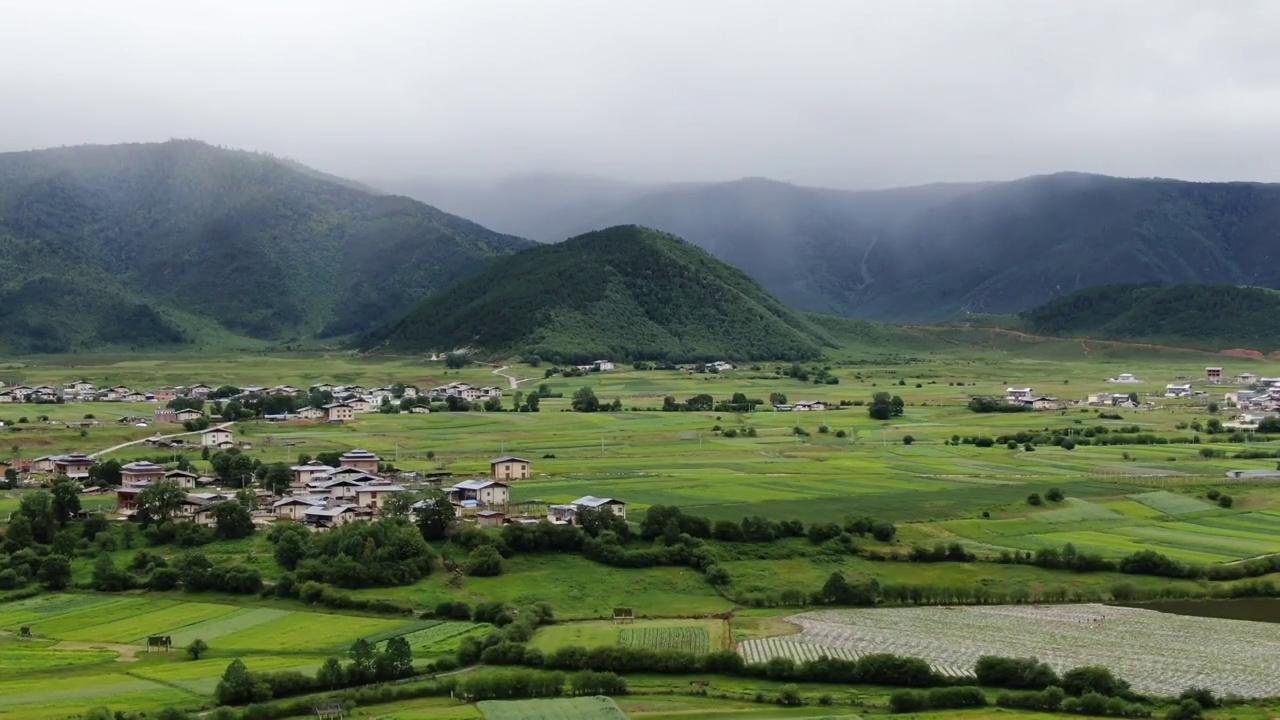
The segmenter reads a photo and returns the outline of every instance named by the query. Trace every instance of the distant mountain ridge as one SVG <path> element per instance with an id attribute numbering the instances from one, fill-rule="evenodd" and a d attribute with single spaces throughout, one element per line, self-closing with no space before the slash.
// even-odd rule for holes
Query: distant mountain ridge
<path id="1" fill-rule="evenodd" d="M 679 235 L 748 273 L 785 302 L 801 310 L 903 322 L 930 322 L 965 313 L 1012 313 L 1025 311 L 1080 288 L 1124 282 L 1217 282 L 1279 288 L 1280 275 L 1280 185 L 1253 183 L 1197 183 L 1163 179 L 1131 179 L 1076 173 L 1060 173 L 1007 182 L 933 185 L 878 191 L 847 191 L 803 187 L 756 178 L 731 182 L 654 185 L 609 184 L 596 193 L 588 180 L 540 177 L 457 194 L 440 204 L 486 223 L 499 207 L 503 230 L 542 240 L 554 240 L 609 225 L 636 223 Z M 534 195 L 559 209 L 552 217 L 520 215 Z"/>
<path id="2" fill-rule="evenodd" d="M 675 361 L 813 358 L 830 339 L 822 329 L 785 306 L 745 274 L 675 236 L 636 226 L 619 226 L 586 234 L 557 244 L 539 246 L 500 259 L 472 277 L 432 295 L 398 321 L 371 332 L 363 341 L 364 347 L 417 351 L 441 351 L 466 346 L 490 355 L 535 355 L 558 362 L 587 362 L 598 359 L 667 359 Z"/>
<path id="3" fill-rule="evenodd" d="M 1280 328 L 1274 320 L 1280 316 L 1280 292 L 1268 289 L 1220 284 L 1186 284 L 1136 283 L 1093 287 L 1064 296 L 1019 316 L 1026 329 L 1039 334 L 1172 344 L 1207 350 L 1249 350 L 1262 353 L 1280 350 Z"/>
<path id="4" fill-rule="evenodd" d="M 350 334 L 400 313 L 429 292 L 475 271 L 489 258 L 531 245 L 528 241 L 492 231 L 408 198 L 370 193 L 354 183 L 266 155 L 217 148 L 200 142 L 180 140 L 163 143 L 76 147 L 0 154 L 0 340 L 10 352 L 59 352 L 200 342 L 215 334 L 273 341 Z"/>

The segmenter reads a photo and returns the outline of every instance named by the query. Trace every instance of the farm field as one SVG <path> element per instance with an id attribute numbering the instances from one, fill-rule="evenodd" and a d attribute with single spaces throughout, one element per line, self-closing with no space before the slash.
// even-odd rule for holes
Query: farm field
<path id="1" fill-rule="evenodd" d="M 451 587 L 445 573 L 438 572 L 411 586 L 355 590 L 351 594 L 363 597 L 382 598 L 426 608 L 447 600 L 471 602 L 498 600 L 519 606 L 541 601 L 550 602 L 559 619 L 611 618 L 613 607 L 632 605 L 640 615 L 660 617 L 702 615 L 729 611 L 734 604 L 714 592 L 699 572 L 683 567 L 659 567 L 640 569 L 614 568 L 595 563 L 577 555 L 518 555 L 504 561 L 503 575 L 496 577 L 467 577 L 461 588 Z"/>
<path id="2" fill-rule="evenodd" d="M 30 627 L 34 637 L 85 642 L 140 644 L 150 635 L 170 635 L 176 645 L 184 645 L 199 636 L 219 652 L 286 652 L 309 653 L 341 651 L 359 637 L 388 634 L 408 627 L 408 621 L 266 608 L 245 608 L 227 604 L 194 602 L 139 596 L 52 594 L 0 605 L 0 630 L 15 632 L 22 626 Z"/>
<path id="3" fill-rule="evenodd" d="M 615 701 L 606 697 L 579 697 L 530 700 L 506 701 L 484 701 L 476 704 L 486 720 L 627 720 L 627 716 L 621 711 Z"/>
<path id="4" fill-rule="evenodd" d="M 1279 694 L 1280 624 L 1173 615 L 1149 610 L 1091 604 L 1046 606 L 943 607 L 809 612 L 787 618 L 802 628 L 801 633 L 783 638 L 751 639 L 739 644 L 739 652 L 749 659 L 758 661 L 776 653 L 803 659 L 824 651 L 848 657 L 874 652 L 888 652 L 924 658 L 946 675 L 969 673 L 980 656 L 1037 657 L 1060 671 L 1092 663 L 1107 666 L 1132 683 L 1136 691 L 1171 696 L 1190 686 L 1211 687 L 1216 693 L 1268 698 Z"/>
<path id="5" fill-rule="evenodd" d="M 619 645 L 657 649 L 672 649 L 702 652 L 728 647 L 727 622 L 720 619 L 641 619 L 629 624 L 616 624 L 611 620 L 559 623 L 538 629 L 531 644 L 546 652 L 565 646 L 597 647 Z"/>

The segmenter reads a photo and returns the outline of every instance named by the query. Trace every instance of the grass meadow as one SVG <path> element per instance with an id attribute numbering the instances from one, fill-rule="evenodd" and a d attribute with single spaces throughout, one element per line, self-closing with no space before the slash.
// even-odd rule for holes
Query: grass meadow
<path id="1" fill-rule="evenodd" d="M 1011 385 L 1071 399 L 1114 388 L 1104 379 L 1129 371 L 1144 381 L 1122 389 L 1150 396 L 1177 379 L 1200 380 L 1206 365 L 1226 365 L 1228 374 L 1280 375 L 1280 362 L 1089 341 L 1036 339 L 992 330 L 904 328 L 888 337 L 851 338 L 822 362 L 840 384 L 818 385 L 781 376 L 773 362 L 712 375 L 626 369 L 576 378 L 542 378 L 546 366 L 511 365 L 523 393 L 543 384 L 565 397 L 544 399 L 541 413 L 434 413 L 427 415 L 363 415 L 350 425 L 238 423 L 235 439 L 252 443 L 246 453 L 265 462 L 296 462 L 298 455 L 364 447 L 405 469 L 469 476 L 487 472 L 489 457 L 511 454 L 532 459 L 534 478 L 513 487 L 515 501 L 563 502 L 588 494 L 622 498 L 633 521 L 654 504 L 671 504 L 718 520 L 757 515 L 817 522 L 864 514 L 896 522 L 899 536 L 891 545 L 865 541 L 872 549 L 908 551 L 912 545 L 958 542 L 984 554 L 1065 544 L 1114 557 L 1147 548 L 1187 561 L 1217 563 L 1280 552 L 1280 481 L 1232 480 L 1228 470 L 1275 470 L 1277 459 L 1235 459 L 1242 450 L 1280 452 L 1280 442 L 1210 443 L 1104 447 L 981 448 L 949 440 L 1056 428 L 1073 433 L 1132 425 L 1165 438 L 1192 438 L 1183 424 L 1211 419 L 1207 400 L 1154 400 L 1157 408 L 1121 412 L 1122 419 L 1102 419 L 1095 407 L 1036 413 L 976 415 L 965 407 L 973 395 L 1001 395 Z M 105 596 L 63 593 L 0 604 L 0 631 L 32 627 L 36 640 L 0 639 L 0 717 L 61 718 L 95 705 L 134 709 L 204 705 L 227 661 L 242 656 L 251 669 L 311 669 L 358 638 L 406 635 L 420 660 L 447 653 L 481 626 L 322 613 L 295 603 L 161 594 Z M 440 571 L 411 586 L 351 592 L 427 608 L 445 600 L 551 603 L 562 623 L 539 632 L 535 645 L 637 643 L 652 647 L 704 641 L 711 647 L 786 630 L 776 611 L 744 611 L 732 626 L 699 617 L 736 609 L 693 569 L 670 567 L 633 570 L 606 567 L 575 556 L 518 556 L 508 559 L 499 578 L 466 577 L 457 588 Z M 40 357 L 0 361 L 0 382 L 34 384 L 79 379 L 146 388 L 193 384 L 414 383 L 424 387 L 454 381 L 507 386 L 488 366 L 451 370 L 426 359 L 312 352 L 289 354 Z M 1103 573 L 1057 573 L 1023 565 L 881 562 L 809 553 L 802 538 L 759 549 L 712 544 L 737 596 L 815 589 L 834 571 L 887 583 L 1025 588 L 1032 595 L 1090 596 L 1123 582 L 1139 587 L 1195 587 L 1192 582 Z M 118 424 L 119 417 L 154 413 L 148 404 L 0 405 L 0 460 L 72 451 L 91 452 L 178 428 Z M 622 711 L 635 718 L 774 718 L 848 715 L 837 708 L 786 709 L 724 700 L 658 697 L 678 679 L 636 677 Z M 863 402 L 883 390 L 903 397 L 905 414 L 886 423 L 870 419 L 862 406 L 812 413 L 653 413 L 666 396 L 767 397 Z M 201 548 L 211 559 L 249 562 L 269 580 L 280 574 L 262 534 Z M 170 634 L 180 646 L 198 637 L 211 645 L 211 657 L 195 663 L 155 652 L 124 663 L 120 648 L 134 648 L 150 634 Z M 480 709 L 436 698 L 359 711 L 354 716 L 480 718 Z M 580 414 L 569 411 L 569 397 L 582 386 L 626 409 L 616 413 Z M 628 629 L 600 621 L 616 606 L 633 606 L 642 619 Z M 122 462 L 163 453 L 137 444 L 110 454 Z M 39 420 L 41 414 L 56 422 L 95 416 L 103 425 L 81 430 Z M 0 492 L 0 517 L 16 509 L 22 491 Z M 1065 500 L 1030 506 L 1027 497 L 1062 490 Z M 928 715 L 983 720 L 996 711 Z M 1233 496 L 1229 509 L 1208 498 L 1214 490 Z M 76 562 L 76 580 L 88 579 L 90 561 Z M 85 498 L 86 507 L 109 507 L 111 499 Z M 121 564 L 142 544 L 115 554 Z M 852 702 L 858 690 L 831 689 Z M 1210 390 L 1220 403 L 1227 386 Z M 1204 446 L 1223 451 L 1205 458 Z"/>

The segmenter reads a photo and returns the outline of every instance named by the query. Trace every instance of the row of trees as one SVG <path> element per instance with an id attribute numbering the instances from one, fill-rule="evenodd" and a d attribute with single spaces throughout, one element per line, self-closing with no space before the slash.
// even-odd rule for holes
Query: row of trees
<path id="1" fill-rule="evenodd" d="M 308 693 L 399 679 L 414 675 L 412 648 L 404 637 L 395 637 L 386 641 L 382 650 L 364 638 L 355 641 L 348 651 L 348 662 L 344 665 L 338 657 L 328 657 L 313 677 L 294 671 L 267 673 L 253 673 L 238 657 L 228 665 L 215 689 L 215 698 L 219 705 L 236 705 L 259 702 Z"/>

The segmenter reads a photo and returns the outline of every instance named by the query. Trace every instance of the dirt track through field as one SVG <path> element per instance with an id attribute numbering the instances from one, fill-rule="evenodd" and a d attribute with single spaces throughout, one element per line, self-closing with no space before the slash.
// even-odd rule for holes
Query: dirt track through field
<path id="1" fill-rule="evenodd" d="M 142 650 L 141 646 L 122 644 L 86 642 L 62 641 L 51 647 L 56 650 L 109 650 L 119 653 L 116 662 L 134 662 L 138 660 L 137 654 Z"/>

